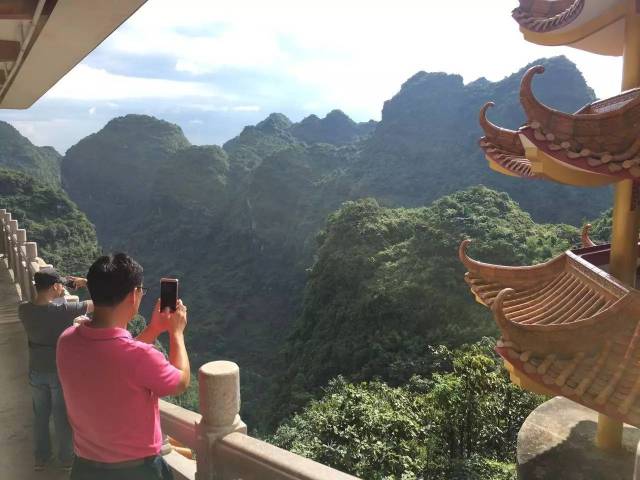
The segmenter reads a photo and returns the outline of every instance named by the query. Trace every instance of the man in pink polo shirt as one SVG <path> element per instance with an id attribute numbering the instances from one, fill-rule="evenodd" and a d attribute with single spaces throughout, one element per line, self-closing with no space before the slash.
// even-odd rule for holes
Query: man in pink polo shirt
<path id="1" fill-rule="evenodd" d="M 158 404 L 158 397 L 181 394 L 188 387 L 190 379 L 190 369 L 183 332 L 187 322 L 186 307 L 179 300 L 176 312 L 160 312 L 157 302 L 148 326 L 135 340 L 125 328 L 138 311 L 144 292 L 142 267 L 128 255 L 120 254 L 100 257 L 91 267 L 87 276 L 87 284 L 94 306 L 93 320 L 82 325 L 68 328 L 59 338 L 57 349 L 57 364 L 72 429 L 76 457 L 72 469 L 70 480 L 120 480 L 173 479 L 171 472 L 159 453 L 162 443 Z M 169 362 L 153 345 L 158 335 L 168 330 L 170 341 Z"/>

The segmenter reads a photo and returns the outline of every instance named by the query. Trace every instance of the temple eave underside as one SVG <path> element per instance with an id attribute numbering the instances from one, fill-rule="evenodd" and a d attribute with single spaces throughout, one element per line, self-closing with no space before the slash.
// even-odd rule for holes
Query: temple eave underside
<path id="1" fill-rule="evenodd" d="M 569 46 L 596 54 L 619 56 L 623 54 L 624 46 L 624 24 L 628 6 L 628 0 L 520 0 L 520 4 L 511 14 L 519 25 L 525 40 L 535 44 L 549 46 Z"/>
<path id="2" fill-rule="evenodd" d="M 499 266 L 476 261 L 465 253 L 470 241 L 464 240 L 460 247 L 460 259 L 468 270 L 465 279 L 477 301 L 490 309 L 502 335 L 496 350 L 508 364 L 514 378 L 526 379 L 528 384 L 540 387 L 538 391 L 565 396 L 597 411 L 636 426 L 640 426 L 640 353 L 638 346 L 640 331 L 637 320 L 640 316 L 640 292 L 625 286 L 606 272 L 602 264 L 608 261 L 610 245 L 594 245 L 566 252 L 542 264 L 522 267 Z M 586 227 L 583 236 L 591 244 Z"/>
<path id="3" fill-rule="evenodd" d="M 565 27 L 575 20 L 580 14 L 584 8 L 585 0 L 558 0 L 554 1 L 546 0 L 520 0 L 520 6 L 513 10 L 512 16 L 522 27 L 535 32 L 547 32 Z"/>

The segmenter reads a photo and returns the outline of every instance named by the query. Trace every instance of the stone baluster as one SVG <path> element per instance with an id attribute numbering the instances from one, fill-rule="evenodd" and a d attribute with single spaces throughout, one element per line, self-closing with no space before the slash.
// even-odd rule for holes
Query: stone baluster
<path id="1" fill-rule="evenodd" d="M 4 252 L 8 268 L 10 265 L 10 255 L 9 230 L 10 230 L 9 223 L 11 219 L 11 212 L 6 212 L 2 220 L 2 234 L 3 240 L 2 238 Z"/>
<path id="2" fill-rule="evenodd" d="M 26 242 L 27 237 L 25 229 L 17 229 L 16 234 L 17 267 L 16 272 L 16 280 L 20 287 L 22 300 L 28 300 L 28 296 L 27 289 L 28 291 L 27 281 L 28 275 L 26 271 L 27 266 L 26 261 L 26 255 L 24 255 L 22 250 Z"/>
<path id="3" fill-rule="evenodd" d="M 7 254 L 6 245 L 4 238 L 4 221 L 6 214 L 6 209 L 0 209 L 0 230 L 3 234 L 3 238 L 0 242 L 0 250 L 1 248 L 0 254 L 5 255 Z"/>
<path id="4" fill-rule="evenodd" d="M 31 263 L 36 261 L 38 255 L 37 246 L 37 242 L 26 242 L 25 247 L 26 251 L 27 277 L 28 292 L 29 300 L 35 298 L 36 293 L 33 278 L 31 271 Z"/>
<path id="5" fill-rule="evenodd" d="M 18 228 L 18 221 L 12 218 L 9 222 L 9 231 L 10 253 L 10 261 L 11 259 L 10 268 L 12 269 L 14 282 L 17 282 L 16 274 L 17 268 L 17 261 L 16 236 Z"/>
<path id="6" fill-rule="evenodd" d="M 247 429 L 246 424 L 240 419 L 240 395 L 239 368 L 237 364 L 227 361 L 214 361 L 204 365 L 199 369 L 200 412 L 202 416 L 201 422 L 196 426 L 197 438 L 197 469 L 196 480 L 211 480 L 215 479 L 212 458 L 213 446 L 217 440 L 233 432 L 246 433 Z"/>

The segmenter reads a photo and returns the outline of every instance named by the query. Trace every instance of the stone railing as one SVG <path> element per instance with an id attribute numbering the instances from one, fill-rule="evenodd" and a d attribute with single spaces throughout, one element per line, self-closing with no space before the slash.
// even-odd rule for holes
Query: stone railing
<path id="1" fill-rule="evenodd" d="M 37 243 L 33 242 L 28 242 L 27 239 L 26 229 L 19 229 L 17 220 L 13 219 L 11 214 L 4 209 L 0 209 L 0 220 L 2 232 L 2 242 L 0 245 L 2 252 L 5 256 L 9 270 L 14 282 L 19 288 L 20 297 L 24 300 L 31 300 L 35 295 L 35 290 L 33 282 L 33 276 L 39 269 L 50 265 L 46 264 L 38 255 Z"/>
<path id="2" fill-rule="evenodd" d="M 196 413 L 160 399 L 160 411 L 163 433 L 187 448 L 173 448 L 169 438 L 165 443 L 162 453 L 174 472 L 176 480 L 357 480 L 359 479 L 246 435 L 247 429 L 239 414 L 240 402 L 239 368 L 235 363 L 224 361 L 208 362 L 199 369 L 200 413 Z M 5 255 L 10 272 L 23 300 L 31 300 L 35 295 L 33 276 L 39 269 L 49 265 L 37 255 L 37 246 L 35 242 L 27 242 L 26 230 L 18 228 L 18 224 L 5 209 L 0 209 L 0 225 L 2 232 L 1 252 Z M 181 454 L 188 448 L 195 453 L 196 461 Z"/>
<path id="3" fill-rule="evenodd" d="M 206 363 L 200 368 L 198 378 L 200 390 L 200 414 L 196 413 L 164 401 L 160 402 L 161 421 L 164 433 L 195 451 L 197 460 L 193 462 L 177 455 L 166 457 L 178 479 L 221 480 L 356 480 L 356 478 L 246 435 L 246 426 L 239 417 L 240 399 L 239 368 L 235 363 L 224 361 Z"/>

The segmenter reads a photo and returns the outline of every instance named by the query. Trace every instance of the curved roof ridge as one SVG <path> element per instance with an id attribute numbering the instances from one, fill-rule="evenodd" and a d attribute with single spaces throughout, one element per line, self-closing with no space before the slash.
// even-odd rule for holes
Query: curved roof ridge
<path id="1" fill-rule="evenodd" d="M 513 18 L 524 28 L 535 32 L 542 33 L 558 29 L 564 27 L 576 19 L 580 14 L 584 8 L 585 0 L 520 0 L 520 5 L 512 13 Z"/>

